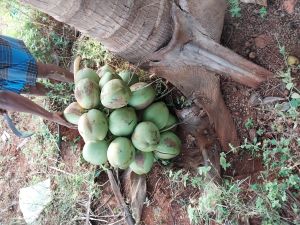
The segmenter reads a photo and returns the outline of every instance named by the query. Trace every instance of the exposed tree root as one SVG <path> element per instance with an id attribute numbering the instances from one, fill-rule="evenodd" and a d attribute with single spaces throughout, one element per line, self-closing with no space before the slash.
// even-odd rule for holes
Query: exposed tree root
<path id="1" fill-rule="evenodd" d="M 219 84 L 219 80 L 212 71 L 229 76 L 234 80 L 250 87 L 256 87 L 262 82 L 272 76 L 271 72 L 245 59 L 226 48 L 220 45 L 210 38 L 201 25 L 195 18 L 188 13 L 182 10 L 174 3 L 172 13 L 174 24 L 174 31 L 172 39 L 167 46 L 154 53 L 150 58 L 150 61 L 144 65 L 149 68 L 175 85 L 184 95 L 193 99 L 195 104 L 204 108 L 208 114 L 211 124 L 215 129 L 223 150 L 227 151 L 230 149 L 229 144 L 235 145 L 239 145 L 237 134 L 232 118 L 223 100 Z"/>

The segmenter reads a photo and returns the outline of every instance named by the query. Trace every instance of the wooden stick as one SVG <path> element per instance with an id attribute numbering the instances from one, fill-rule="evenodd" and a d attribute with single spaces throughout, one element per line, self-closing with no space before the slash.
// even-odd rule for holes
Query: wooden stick
<path id="1" fill-rule="evenodd" d="M 85 225 L 89 225 L 90 223 L 90 207 L 92 195 L 90 194 L 89 193 L 88 201 L 86 207 L 87 209 L 86 214 L 86 218 Z"/>
<path id="2" fill-rule="evenodd" d="M 133 225 L 135 224 L 132 217 L 128 207 L 124 200 L 123 196 L 122 195 L 119 187 L 111 170 L 107 170 L 107 172 L 111 186 L 112 189 L 114 194 L 117 199 L 118 202 L 120 206 L 123 210 L 125 214 L 125 219 L 128 225 Z"/>

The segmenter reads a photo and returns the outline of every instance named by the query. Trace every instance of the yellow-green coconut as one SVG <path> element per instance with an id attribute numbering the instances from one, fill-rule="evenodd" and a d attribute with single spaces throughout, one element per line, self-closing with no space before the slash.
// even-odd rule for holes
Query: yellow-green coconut
<path id="1" fill-rule="evenodd" d="M 129 139 L 124 137 L 118 137 L 111 142 L 108 148 L 107 154 L 108 160 L 111 165 L 116 168 L 123 169 L 127 169 L 131 163 L 133 159 L 135 154 L 135 150 L 134 147 Z"/>
<path id="2" fill-rule="evenodd" d="M 131 86 L 130 89 L 132 93 L 132 97 L 130 99 L 128 104 L 138 110 L 139 110 L 143 109 L 147 107 L 154 101 L 155 97 L 156 94 L 154 89 L 151 85 L 144 82 L 140 82 Z"/>
<path id="3" fill-rule="evenodd" d="M 131 138 L 133 143 L 134 147 L 141 151 L 148 152 L 154 151 L 155 147 L 156 147 L 160 140 L 160 134 L 158 129 L 154 123 L 147 121 L 146 122 L 142 122 L 138 124 L 134 130 L 134 131 Z"/>
<path id="4" fill-rule="evenodd" d="M 117 109 L 112 112 L 109 117 L 109 129 L 112 134 L 116 136 L 126 136 L 131 135 L 137 123 L 137 116 L 135 110 L 131 107 L 125 107 L 123 108 Z"/>
<path id="5" fill-rule="evenodd" d="M 94 165 L 101 165 L 107 162 L 107 153 L 108 145 L 106 141 L 102 140 L 103 141 L 92 141 L 85 143 L 82 154 L 83 154 L 83 158 L 88 162 Z"/>

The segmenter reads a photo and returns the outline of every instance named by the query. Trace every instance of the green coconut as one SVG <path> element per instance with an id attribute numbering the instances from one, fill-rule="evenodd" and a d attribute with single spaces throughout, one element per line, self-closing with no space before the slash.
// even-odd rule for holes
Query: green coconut
<path id="1" fill-rule="evenodd" d="M 176 157 L 180 152 L 181 146 L 181 142 L 177 135 L 172 132 L 168 131 L 163 133 L 162 132 L 159 144 L 157 145 L 155 149 L 154 154 L 157 158 L 164 159 L 170 159 Z"/>
<path id="2" fill-rule="evenodd" d="M 130 165 L 130 169 L 131 168 L 133 172 L 140 175 L 148 173 L 151 169 L 153 165 L 154 161 L 154 157 L 152 152 L 144 152 L 136 150 L 134 159 Z"/>
<path id="3" fill-rule="evenodd" d="M 134 109 L 131 107 L 123 107 L 125 108 L 117 109 L 110 114 L 109 119 L 109 129 L 111 133 L 117 136 L 126 136 L 130 135 L 133 131 L 137 123 L 137 116 Z"/>
<path id="4" fill-rule="evenodd" d="M 155 92 L 154 88 L 150 85 L 144 82 L 140 82 L 131 86 L 130 89 L 132 92 L 132 96 L 130 99 L 128 104 L 138 110 L 146 108 L 148 106 L 154 101 L 156 93 Z"/>
<path id="5" fill-rule="evenodd" d="M 78 82 L 75 86 L 75 97 L 78 103 L 82 108 L 86 109 L 90 109 L 98 106 L 100 102 L 100 97 L 99 99 L 100 93 L 100 89 L 98 85 L 98 84 L 87 78 L 86 78 L 79 81 Z"/>
<path id="6" fill-rule="evenodd" d="M 107 120 L 105 114 L 98 110 L 94 109 L 92 109 L 86 113 L 81 116 L 78 123 L 78 129 L 85 142 L 102 140 L 106 137 L 108 130 L 108 125 Z"/>
<path id="7" fill-rule="evenodd" d="M 101 94 L 101 101 L 102 105 L 110 109 L 115 109 L 123 107 L 127 105 L 129 100 L 131 96 L 131 92 L 129 88 L 122 80 L 118 79 L 113 79 L 106 83 L 102 89 Z"/>
<path id="8" fill-rule="evenodd" d="M 99 77 L 97 73 L 93 70 L 89 68 L 85 68 L 80 70 L 75 74 L 74 78 L 75 84 L 79 81 L 83 79 L 87 78 L 95 82 L 95 83 L 99 83 L 100 78 Z"/>
<path id="9" fill-rule="evenodd" d="M 178 121 L 176 117 L 172 114 L 170 112 L 167 123 L 165 127 L 162 129 L 169 129 L 167 128 L 174 129 L 176 128 L 176 125 Z"/>
<path id="10" fill-rule="evenodd" d="M 141 151 L 145 152 L 149 152 L 154 151 L 155 148 L 159 142 L 160 138 L 160 134 L 158 129 L 154 123 L 148 121 L 146 122 L 142 122 L 138 124 L 134 130 L 134 131 L 131 138 L 133 143 L 134 147 Z"/>
<path id="11" fill-rule="evenodd" d="M 102 89 L 107 82 L 114 79 L 120 79 L 120 77 L 116 74 L 110 72 L 106 72 L 101 78 L 99 84 L 100 88 Z"/>
<path id="12" fill-rule="evenodd" d="M 78 122 L 80 117 L 84 112 L 84 110 L 77 102 L 73 102 L 64 110 L 63 114 L 65 119 L 69 122 L 73 124 L 79 125 L 78 124 Z"/>
<path id="13" fill-rule="evenodd" d="M 118 73 L 122 80 L 129 86 L 130 86 L 138 82 L 139 82 L 139 80 L 138 76 L 130 71 L 126 70 L 124 70 Z"/>
<path id="14" fill-rule="evenodd" d="M 169 115 L 169 111 L 165 103 L 163 102 L 157 102 L 152 104 L 147 108 L 146 108 L 143 114 L 143 120 L 146 121 L 150 121 L 154 123 L 159 129 L 161 129 L 165 127 L 168 121 Z"/>
<path id="15" fill-rule="evenodd" d="M 115 72 L 113 68 L 110 66 L 106 64 L 107 65 L 102 66 L 97 72 L 99 77 L 102 78 L 103 75 L 108 72 L 113 73 Z"/>
<path id="16" fill-rule="evenodd" d="M 133 159 L 135 154 L 135 151 L 134 147 L 129 139 L 124 137 L 118 137 L 110 143 L 107 153 L 108 160 L 111 165 L 116 168 L 123 169 L 127 169 L 131 163 Z"/>
<path id="17" fill-rule="evenodd" d="M 106 141 L 102 140 L 103 141 L 93 141 L 87 142 L 84 146 L 82 154 L 83 154 L 83 158 L 88 162 L 95 165 L 101 165 L 107 162 L 107 153 L 108 145 Z"/>

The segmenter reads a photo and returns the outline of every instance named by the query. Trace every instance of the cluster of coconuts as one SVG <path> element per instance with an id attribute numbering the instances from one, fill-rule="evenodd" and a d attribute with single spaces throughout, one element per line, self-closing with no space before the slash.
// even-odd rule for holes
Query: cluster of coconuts
<path id="1" fill-rule="evenodd" d="M 80 70 L 75 74 L 75 97 L 77 101 L 70 104 L 64 111 L 64 117 L 70 123 L 78 125 L 78 129 L 85 142 L 82 154 L 86 161 L 95 165 L 103 165 L 108 161 L 113 167 L 126 170 L 129 166 L 136 174 L 145 174 L 150 171 L 156 158 L 163 159 L 170 159 L 175 157 L 180 153 L 181 143 L 180 139 L 170 130 L 175 127 L 177 120 L 175 116 L 170 113 L 168 108 L 163 101 L 154 102 L 156 94 L 152 85 L 145 82 L 140 82 L 137 75 L 128 71 L 123 71 L 116 73 L 110 65 L 105 65 L 96 73 L 94 70 L 87 68 Z M 108 142 L 108 137 L 112 137 L 112 141 Z"/>

